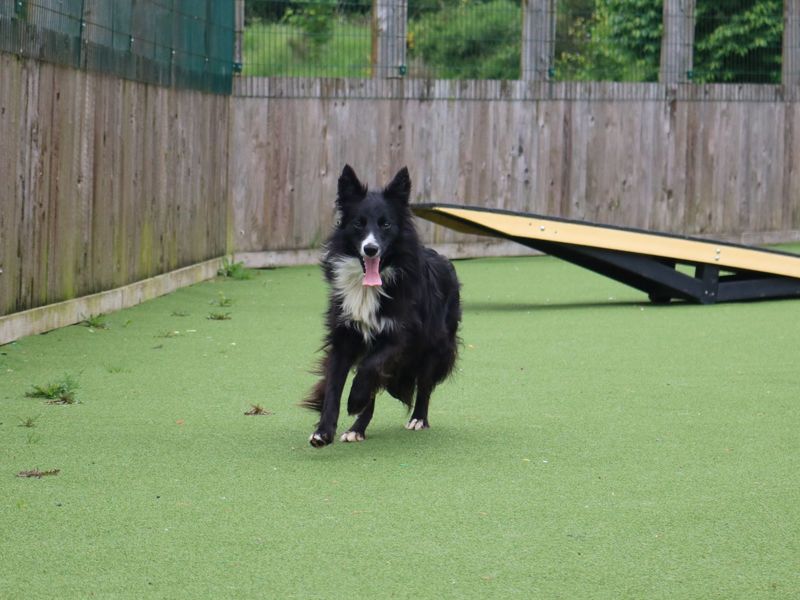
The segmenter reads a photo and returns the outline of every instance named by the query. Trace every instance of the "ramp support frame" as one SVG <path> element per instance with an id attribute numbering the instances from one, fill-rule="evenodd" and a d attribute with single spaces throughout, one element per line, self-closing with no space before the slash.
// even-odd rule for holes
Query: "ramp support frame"
<path id="1" fill-rule="evenodd" d="M 719 266 L 702 263 L 684 263 L 664 258 L 592 247 L 550 243 L 518 238 L 514 241 L 610 278 L 646 293 L 651 302 L 664 305 L 674 299 L 702 304 L 775 298 L 800 297 L 800 279 L 747 271 L 723 271 Z M 690 273 L 678 270 L 678 265 L 688 265 Z"/>
<path id="2" fill-rule="evenodd" d="M 702 304 L 722 302 L 800 297 L 800 255 L 703 239 L 502 210 L 440 204 L 424 204 L 411 207 L 417 216 L 460 232 L 506 239 L 567 261 L 630 286 L 647 294 L 652 303 L 664 304 L 676 299 Z"/>

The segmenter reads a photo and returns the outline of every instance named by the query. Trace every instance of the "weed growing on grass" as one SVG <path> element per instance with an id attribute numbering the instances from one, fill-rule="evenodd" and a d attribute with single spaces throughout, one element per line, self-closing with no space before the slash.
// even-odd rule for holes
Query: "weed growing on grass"
<path id="1" fill-rule="evenodd" d="M 207 317 L 207 319 L 220 321 L 225 320 L 231 320 L 231 313 L 227 312 L 227 313 L 212 311 Z"/>
<path id="2" fill-rule="evenodd" d="M 209 303 L 221 307 L 229 307 L 233 304 L 233 300 L 225 296 L 223 292 L 218 293 L 219 298 L 217 300 L 213 300 Z"/>
<path id="3" fill-rule="evenodd" d="M 41 415 L 37 415 L 34 417 L 28 417 L 24 418 L 18 417 L 20 427 L 31 428 L 35 427 L 37 421 Z"/>
<path id="4" fill-rule="evenodd" d="M 176 337 L 180 335 L 180 331 L 174 330 L 167 330 L 161 332 L 154 337 L 161 338 L 171 338 Z"/>
<path id="5" fill-rule="evenodd" d="M 110 328 L 106 320 L 106 316 L 102 314 L 97 314 L 99 315 L 94 315 L 87 318 L 82 322 L 83 325 L 91 329 L 100 329 L 104 330 Z"/>
<path id="6" fill-rule="evenodd" d="M 248 280 L 252 278 L 252 273 L 247 269 L 245 267 L 243 262 L 233 262 L 233 257 L 229 261 L 227 257 L 223 257 L 223 266 L 217 271 L 219 276 L 240 280 Z"/>
<path id="7" fill-rule="evenodd" d="M 48 400 L 48 404 L 72 404 L 76 403 L 75 393 L 78 387 L 77 381 L 72 376 L 67 374 L 61 380 L 43 385 L 33 385 L 32 389 L 25 394 L 26 397 L 35 398 L 40 398 Z"/>
<path id="8" fill-rule="evenodd" d="M 183 310 L 176 310 L 172 311 L 171 316 L 178 317 L 185 317 L 189 316 L 190 312 Z"/>

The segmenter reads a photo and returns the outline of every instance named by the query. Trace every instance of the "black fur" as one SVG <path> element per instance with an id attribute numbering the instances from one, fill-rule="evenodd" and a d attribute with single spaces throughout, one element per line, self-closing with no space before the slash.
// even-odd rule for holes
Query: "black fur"
<path id="1" fill-rule="evenodd" d="M 450 374 L 456 361 L 458 344 L 457 331 L 461 316 L 458 279 L 450 261 L 420 244 L 408 205 L 411 183 L 408 170 L 404 167 L 382 191 L 369 191 L 358 179 L 352 168 L 346 165 L 338 181 L 337 224 L 327 243 L 322 268 L 330 289 L 323 357 L 319 370 L 321 378 L 301 405 L 320 412 L 321 418 L 309 441 L 315 448 L 333 443 L 339 415 L 340 402 L 348 372 L 357 365 L 347 404 L 348 413 L 358 416 L 343 438 L 347 441 L 362 441 L 373 413 L 376 394 L 383 389 L 413 409 L 407 429 L 428 428 L 428 404 L 432 390 Z M 361 285 L 365 263 L 374 252 L 379 257 L 382 286 L 370 288 Z M 353 310 L 371 305 L 376 310 Z M 353 299 L 373 298 L 360 304 Z"/>

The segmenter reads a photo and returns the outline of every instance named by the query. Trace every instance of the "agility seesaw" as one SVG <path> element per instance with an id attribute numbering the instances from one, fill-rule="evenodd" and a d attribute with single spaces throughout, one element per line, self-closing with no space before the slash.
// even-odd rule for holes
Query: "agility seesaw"
<path id="1" fill-rule="evenodd" d="M 704 304 L 720 302 L 800 297 L 800 255 L 715 241 L 508 211 L 443 204 L 419 204 L 411 208 L 418 217 L 460 232 L 501 238 L 513 241 L 588 269 L 645 292 L 653 303 L 667 303 L 674 298 Z M 690 268 L 679 270 L 679 264 Z"/>

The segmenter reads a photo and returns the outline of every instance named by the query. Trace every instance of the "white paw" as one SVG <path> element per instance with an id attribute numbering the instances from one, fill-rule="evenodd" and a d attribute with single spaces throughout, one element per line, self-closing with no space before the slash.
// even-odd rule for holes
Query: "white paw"
<path id="1" fill-rule="evenodd" d="M 326 435 L 315 432 L 309 437 L 309 442 L 313 447 L 317 448 L 321 448 L 331 443 L 332 439 Z"/>
<path id="2" fill-rule="evenodd" d="M 429 426 L 424 419 L 412 419 L 404 426 L 408 430 L 420 430 L 429 428 Z"/>
<path id="3" fill-rule="evenodd" d="M 340 438 L 341 441 L 346 443 L 353 442 L 360 442 L 365 440 L 364 434 L 354 431 L 345 431 Z"/>

